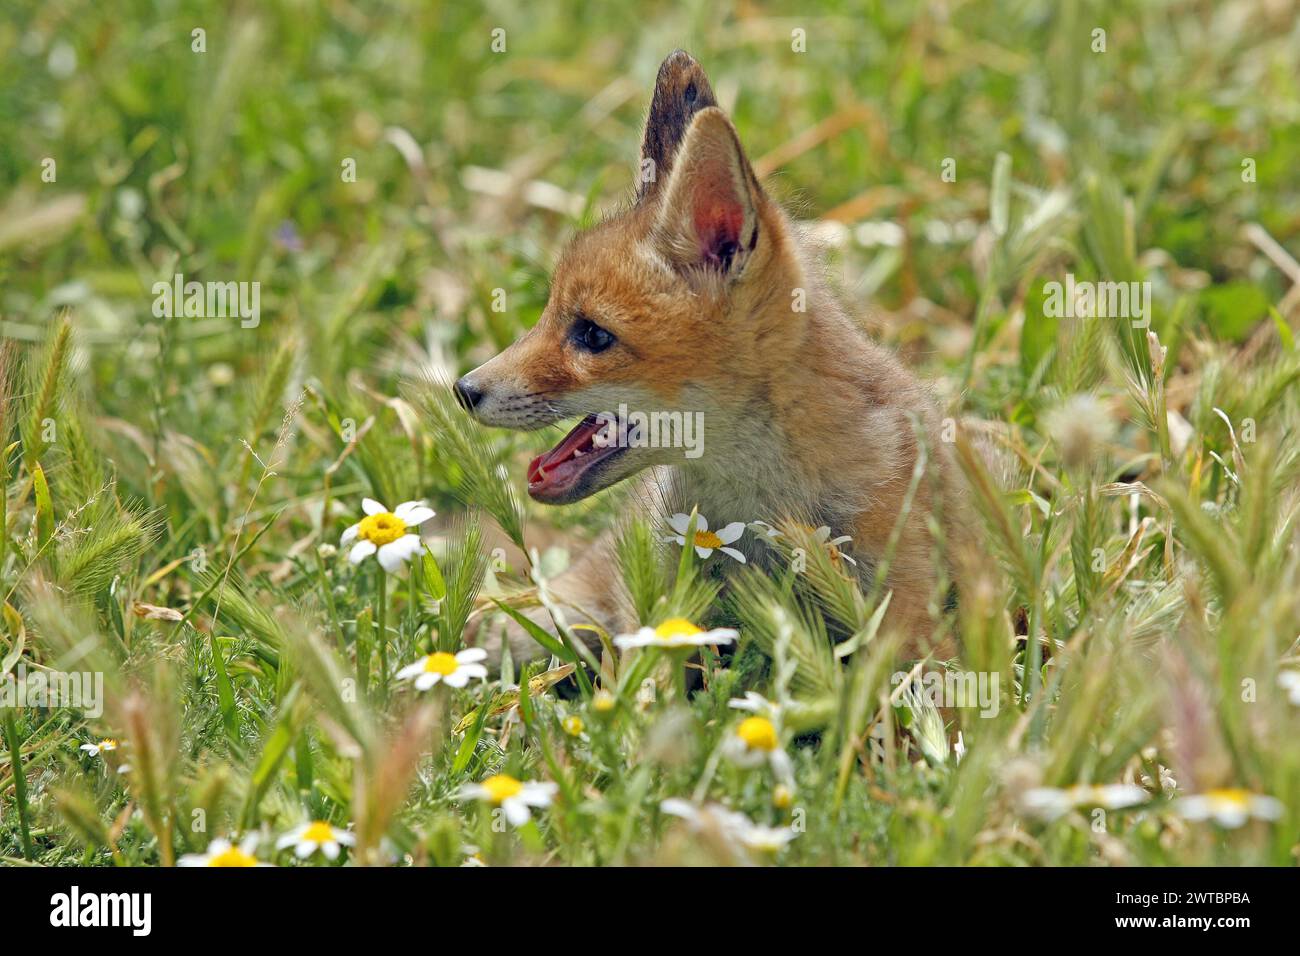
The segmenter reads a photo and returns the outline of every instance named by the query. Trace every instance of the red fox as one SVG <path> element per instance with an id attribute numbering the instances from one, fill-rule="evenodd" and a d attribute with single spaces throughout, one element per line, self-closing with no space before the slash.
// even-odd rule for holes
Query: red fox
<path id="1" fill-rule="evenodd" d="M 625 212 L 575 236 L 556 267 L 549 301 L 538 323 L 515 343 L 453 385 L 459 403 L 483 424 L 529 430 L 582 415 L 580 423 L 528 469 L 528 492 L 536 502 L 570 504 L 650 468 L 647 504 L 688 512 L 695 506 L 713 529 L 792 517 L 849 538 L 840 548 L 868 581 L 899 522 L 923 440 L 928 455 L 927 476 L 917 484 L 907 518 L 900 527 L 884 584 L 893 591 L 886 623 L 904 633 L 913 651 L 929 651 L 937 576 L 930 518 L 939 514 L 950 540 L 958 535 L 956 468 L 941 434 L 943 419 L 927 389 L 887 350 L 873 343 L 834 299 L 791 219 L 764 192 L 700 65 L 680 50 L 660 67 L 644 133 L 636 200 Z M 607 543 L 600 543 L 553 585 L 558 596 L 613 634 L 634 628 Z M 599 440 L 619 408 L 697 415 L 703 427 L 698 457 L 645 443 Z M 511 632 L 511 653 L 517 661 L 541 653 L 520 629 Z M 729 545 L 750 560 L 770 551 L 752 533 Z M 724 544 L 715 531 L 698 531 L 695 544 L 715 548 Z"/>

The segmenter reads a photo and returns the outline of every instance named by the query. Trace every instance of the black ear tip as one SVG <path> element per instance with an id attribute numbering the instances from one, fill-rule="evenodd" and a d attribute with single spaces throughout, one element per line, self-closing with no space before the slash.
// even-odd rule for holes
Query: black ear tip
<path id="1" fill-rule="evenodd" d="M 669 54 L 662 63 L 659 72 L 683 70 L 698 66 L 698 62 L 686 51 L 678 48 Z"/>

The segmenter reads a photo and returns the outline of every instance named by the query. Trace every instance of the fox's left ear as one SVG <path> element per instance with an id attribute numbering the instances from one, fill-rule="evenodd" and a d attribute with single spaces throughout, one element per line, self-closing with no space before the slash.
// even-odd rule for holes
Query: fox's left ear
<path id="1" fill-rule="evenodd" d="M 645 201 L 657 192 L 661 182 L 666 181 L 693 117 L 701 110 L 718 105 L 708 79 L 699 63 L 688 52 L 678 49 L 665 58 L 659 69 L 644 131 L 637 182 L 638 201 Z"/>
<path id="2" fill-rule="evenodd" d="M 738 277 L 759 242 L 759 206 L 763 194 L 731 123 L 720 109 L 713 107 L 698 111 L 690 124 L 677 155 L 656 216 L 655 237 L 661 252 L 678 266 L 711 269 L 730 277 Z"/>

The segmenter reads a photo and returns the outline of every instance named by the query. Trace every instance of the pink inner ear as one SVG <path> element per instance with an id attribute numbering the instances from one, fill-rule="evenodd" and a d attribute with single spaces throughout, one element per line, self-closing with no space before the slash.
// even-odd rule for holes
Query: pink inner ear
<path id="1" fill-rule="evenodd" d="M 721 163 L 704 163 L 698 170 L 698 177 L 695 181 L 692 199 L 692 218 L 701 258 L 709 263 L 727 268 L 740 245 L 740 231 L 745 225 L 745 210 L 735 193 L 735 187 L 731 181 L 731 170 Z"/>
<path id="2" fill-rule="evenodd" d="M 697 192 L 693 206 L 693 223 L 702 258 L 712 263 L 727 266 L 739 244 L 744 218 L 743 206 L 730 194 L 728 185 L 714 182 L 711 189 L 707 186 Z"/>

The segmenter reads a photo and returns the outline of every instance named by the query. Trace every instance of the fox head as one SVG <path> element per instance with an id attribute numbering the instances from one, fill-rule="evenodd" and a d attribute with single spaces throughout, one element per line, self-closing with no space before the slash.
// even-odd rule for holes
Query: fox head
<path id="1" fill-rule="evenodd" d="M 799 285 L 799 267 L 784 215 L 762 190 L 730 121 L 719 107 L 703 70 L 686 52 L 671 54 L 660 67 L 644 133 L 635 203 L 623 213 L 577 235 L 565 249 L 554 272 L 549 300 L 538 323 L 509 348 L 456 382 L 453 389 L 463 407 L 484 424 L 530 430 L 582 415 L 584 420 L 550 452 L 535 459 L 529 469 L 529 493 L 535 500 L 557 504 L 576 501 L 653 465 L 682 463 L 682 448 L 658 447 L 628 434 L 627 412 L 693 415 L 703 426 L 712 455 L 724 448 L 748 415 L 765 401 L 763 381 L 752 370 L 770 366 L 783 350 L 782 337 L 791 334 L 791 290 Z"/>

